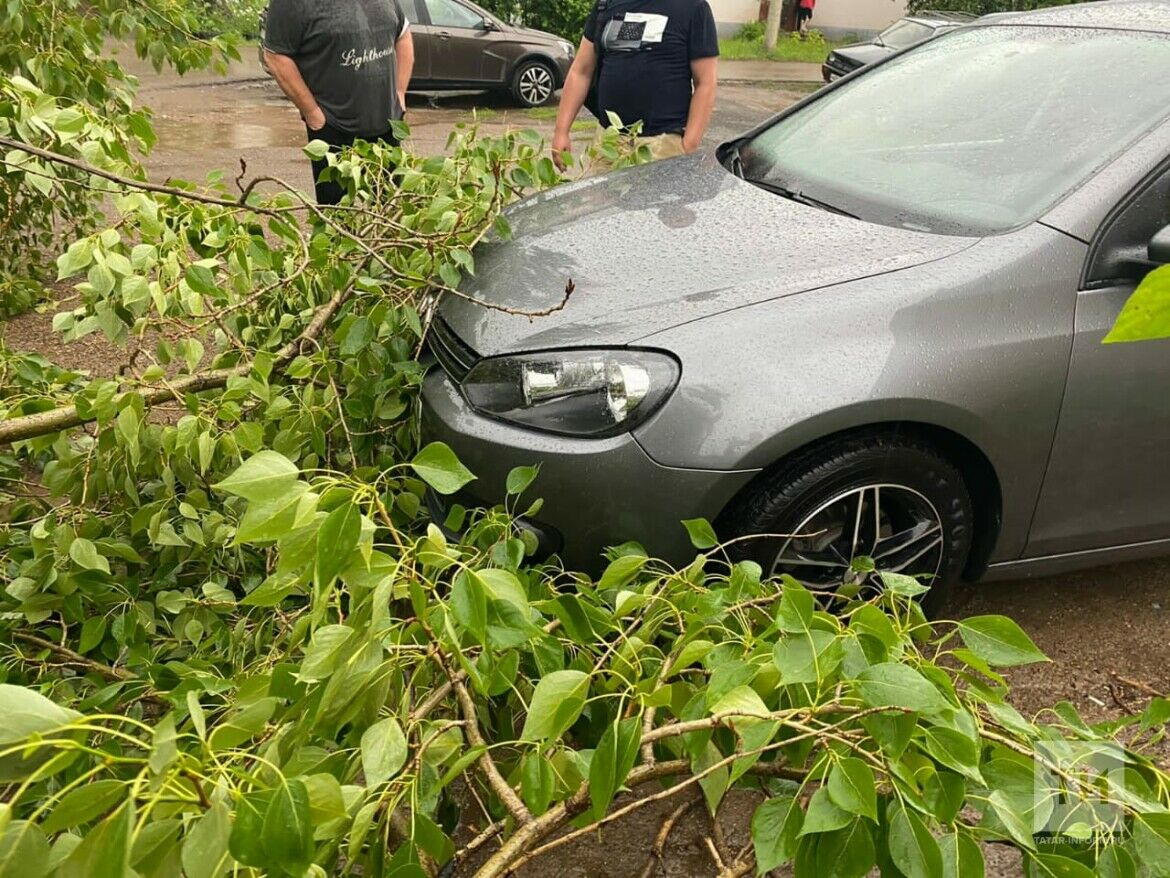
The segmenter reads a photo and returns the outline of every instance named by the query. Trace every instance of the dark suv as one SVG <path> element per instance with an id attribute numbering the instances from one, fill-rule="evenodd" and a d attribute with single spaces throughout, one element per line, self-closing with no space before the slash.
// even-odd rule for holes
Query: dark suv
<path id="1" fill-rule="evenodd" d="M 416 54 L 411 90 L 427 91 L 507 89 L 521 106 L 532 107 L 545 104 L 564 83 L 574 55 L 573 44 L 553 34 L 511 25 L 466 0 L 400 0 L 411 24 Z M 262 15 L 260 29 L 262 46 L 266 18 Z M 259 51 L 263 65 L 263 48 Z"/>
<path id="2" fill-rule="evenodd" d="M 859 68 L 883 59 L 901 50 L 925 41 L 975 20 L 976 16 L 967 13 L 923 11 L 898 20 L 870 41 L 845 46 L 831 52 L 822 66 L 822 71 L 825 82 L 830 82 Z"/>

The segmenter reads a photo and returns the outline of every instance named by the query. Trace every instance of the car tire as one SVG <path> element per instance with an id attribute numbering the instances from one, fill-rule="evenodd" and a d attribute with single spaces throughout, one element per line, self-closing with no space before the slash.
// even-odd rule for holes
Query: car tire
<path id="1" fill-rule="evenodd" d="M 556 76 L 549 64 L 536 60 L 529 60 L 520 64 L 513 74 L 511 90 L 514 99 L 522 106 L 528 108 L 542 106 L 550 101 L 556 90 Z"/>
<path id="2" fill-rule="evenodd" d="M 832 593 L 846 583 L 856 586 L 877 583 L 876 575 L 852 572 L 850 562 L 859 557 L 872 557 L 878 570 L 920 576 L 931 588 L 920 600 L 927 615 L 937 614 L 960 579 L 972 545 L 975 518 L 968 490 L 960 471 L 932 447 L 911 437 L 877 434 L 842 438 L 795 455 L 751 485 L 720 518 L 719 529 L 724 539 L 735 540 L 730 547 L 734 560 L 750 559 L 762 565 L 766 576 L 788 573 L 815 590 Z M 741 539 L 755 534 L 766 535 L 755 539 Z"/>

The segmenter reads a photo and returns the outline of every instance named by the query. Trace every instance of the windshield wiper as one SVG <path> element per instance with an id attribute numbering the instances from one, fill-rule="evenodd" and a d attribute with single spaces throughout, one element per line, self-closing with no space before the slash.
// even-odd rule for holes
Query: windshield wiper
<path id="1" fill-rule="evenodd" d="M 778 183 L 760 179 L 749 179 L 745 178 L 747 182 L 767 191 L 781 196 L 793 201 L 817 208 L 836 214 L 854 219 L 858 219 L 857 215 L 806 194 L 796 189 L 788 187 Z"/>
<path id="2" fill-rule="evenodd" d="M 727 151 L 728 168 L 733 174 L 741 179 L 745 179 L 742 159 L 739 145 L 735 144 Z"/>

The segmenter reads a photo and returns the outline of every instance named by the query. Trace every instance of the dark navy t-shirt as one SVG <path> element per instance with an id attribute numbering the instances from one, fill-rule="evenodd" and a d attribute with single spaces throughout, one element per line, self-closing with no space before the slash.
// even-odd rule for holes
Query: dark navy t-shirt
<path id="1" fill-rule="evenodd" d="M 642 135 L 685 132 L 693 90 L 691 61 L 718 56 L 719 50 L 715 20 L 707 0 L 610 0 L 608 7 L 599 17 L 596 5 L 586 24 L 583 36 L 595 45 L 601 64 L 598 94 L 604 124 L 608 126 L 607 112 L 615 112 L 624 125 L 643 122 Z"/>

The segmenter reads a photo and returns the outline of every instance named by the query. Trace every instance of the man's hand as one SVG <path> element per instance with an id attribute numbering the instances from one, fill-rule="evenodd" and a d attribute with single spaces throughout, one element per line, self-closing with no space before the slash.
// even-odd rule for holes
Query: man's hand
<path id="1" fill-rule="evenodd" d="M 407 108 L 406 97 L 406 92 L 402 90 L 398 91 L 398 98 L 399 106 L 404 114 Z"/>
<path id="2" fill-rule="evenodd" d="M 319 105 L 313 108 L 309 113 L 305 115 L 305 121 L 307 126 L 311 131 L 316 132 L 322 130 L 325 126 L 327 122 L 326 118 Z"/>
<path id="3" fill-rule="evenodd" d="M 556 133 L 553 138 L 551 147 L 553 161 L 557 168 L 562 172 L 566 171 L 567 165 L 565 157 L 567 153 L 571 158 L 571 152 L 572 146 L 570 136 L 565 133 Z"/>

